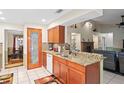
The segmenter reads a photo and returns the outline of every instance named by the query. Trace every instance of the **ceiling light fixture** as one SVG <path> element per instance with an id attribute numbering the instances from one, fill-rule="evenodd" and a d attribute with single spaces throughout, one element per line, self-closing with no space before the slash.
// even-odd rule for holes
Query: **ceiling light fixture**
<path id="1" fill-rule="evenodd" d="M 5 17 L 0 17 L 0 20 L 5 20 Z"/>
<path id="2" fill-rule="evenodd" d="M 46 19 L 42 19 L 42 22 L 46 22 Z"/>
<path id="3" fill-rule="evenodd" d="M 3 14 L 2 10 L 1 12 L 0 10 L 0 15 Z"/>

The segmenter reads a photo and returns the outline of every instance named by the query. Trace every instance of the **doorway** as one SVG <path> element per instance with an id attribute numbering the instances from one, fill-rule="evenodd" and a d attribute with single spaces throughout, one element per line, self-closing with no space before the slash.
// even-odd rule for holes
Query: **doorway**
<path id="1" fill-rule="evenodd" d="M 23 64 L 23 31 L 8 30 L 6 30 L 5 33 L 5 51 L 6 49 L 5 58 L 5 67 L 6 69 L 9 68 L 20 66 L 24 65 Z"/>
<path id="2" fill-rule="evenodd" d="M 38 68 L 36 67 L 41 67 L 42 65 L 42 30 L 40 29 L 31 28 L 27 28 L 27 68 L 29 69 Z"/>

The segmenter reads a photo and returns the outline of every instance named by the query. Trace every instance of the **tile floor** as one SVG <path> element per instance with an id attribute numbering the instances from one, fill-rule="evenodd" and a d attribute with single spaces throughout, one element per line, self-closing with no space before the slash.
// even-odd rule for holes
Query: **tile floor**
<path id="1" fill-rule="evenodd" d="M 15 84 L 34 84 L 34 80 L 37 79 L 50 75 L 51 75 L 49 72 L 42 67 L 43 68 L 38 68 L 30 70 L 28 70 L 23 66 L 19 67 L 17 67 L 5 70 L 0 72 L 0 75 L 8 74 L 10 73 L 14 73 L 14 77 L 13 82 Z M 124 76 L 118 75 L 111 72 L 105 71 L 104 70 L 103 77 L 103 83 L 106 84 L 124 84 Z"/>
<path id="2" fill-rule="evenodd" d="M 17 67 L 5 70 L 5 71 L 0 72 L 0 75 L 11 73 L 14 73 L 13 83 L 16 84 L 34 84 L 34 80 L 37 79 L 50 75 L 51 75 L 48 71 L 43 68 L 37 68 L 32 70 L 28 70 L 23 66 L 21 67 Z"/>
<path id="3" fill-rule="evenodd" d="M 119 75 L 111 72 L 105 71 L 104 70 L 103 77 L 103 83 L 106 84 L 124 84 L 124 76 Z"/>

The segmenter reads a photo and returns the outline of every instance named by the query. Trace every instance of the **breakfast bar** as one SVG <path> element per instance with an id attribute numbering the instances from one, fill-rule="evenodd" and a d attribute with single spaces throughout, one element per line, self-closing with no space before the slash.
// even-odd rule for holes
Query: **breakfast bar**
<path id="1" fill-rule="evenodd" d="M 92 53 L 80 52 L 75 55 L 69 54 L 65 56 L 53 51 L 43 51 L 43 53 L 49 54 L 53 55 L 53 73 L 58 80 L 59 80 L 64 84 L 98 84 L 102 83 L 103 79 L 102 81 L 103 74 L 102 76 L 103 72 L 103 56 L 98 54 Z"/>

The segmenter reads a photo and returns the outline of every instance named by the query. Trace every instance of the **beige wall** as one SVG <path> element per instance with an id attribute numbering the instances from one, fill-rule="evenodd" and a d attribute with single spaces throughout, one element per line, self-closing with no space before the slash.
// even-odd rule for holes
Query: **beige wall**
<path id="1" fill-rule="evenodd" d="M 109 25 L 101 24 L 97 24 L 97 31 L 102 33 L 106 33 L 113 32 L 113 42 L 109 42 L 112 43 L 113 43 L 113 47 L 118 48 L 122 48 L 123 46 L 124 32 L 124 28 L 118 28 L 118 26 L 114 25 Z"/>
<path id="2" fill-rule="evenodd" d="M 2 44 L 0 44 L 0 56 L 2 53 Z"/>
<path id="3" fill-rule="evenodd" d="M 65 42 L 69 43 L 70 45 L 71 41 L 71 33 L 81 33 L 81 39 L 83 39 L 84 37 L 85 41 L 88 41 L 88 38 L 91 42 L 93 39 L 94 32 L 92 31 L 94 27 L 95 28 L 97 29 L 97 33 L 100 35 L 99 33 L 113 33 L 113 37 L 110 38 L 108 34 L 107 38 L 110 40 L 106 42 L 110 43 L 108 44 L 109 46 L 107 47 L 122 48 L 123 46 L 124 32 L 124 28 L 117 28 L 119 27 L 115 25 L 101 24 L 96 23 L 94 24 L 93 22 L 93 26 L 91 29 L 87 24 L 79 23 L 81 24 L 77 24 L 77 28 L 75 29 L 74 27 L 68 26 L 65 31 Z"/>

